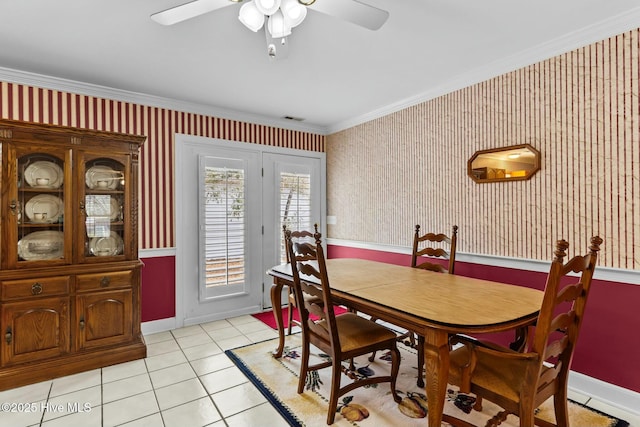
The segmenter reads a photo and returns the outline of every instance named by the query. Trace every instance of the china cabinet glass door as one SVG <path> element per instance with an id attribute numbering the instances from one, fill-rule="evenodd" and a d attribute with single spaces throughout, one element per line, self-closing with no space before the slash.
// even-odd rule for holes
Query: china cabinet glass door
<path id="1" fill-rule="evenodd" d="M 66 237 L 70 232 L 66 226 L 65 211 L 68 207 L 67 195 L 72 194 L 66 190 L 71 187 L 69 168 L 70 153 L 66 150 L 55 150 L 47 149 L 46 153 L 37 151 L 37 149 L 27 150 L 16 149 L 10 151 L 10 156 L 15 155 L 16 170 L 9 182 L 10 187 L 9 210 L 8 223 L 16 226 L 9 226 L 9 241 L 15 242 L 14 253 L 10 248 L 9 263 L 17 267 L 28 266 L 37 263 L 63 264 L 71 262 L 72 250 Z M 11 230 L 15 230 L 15 235 L 11 235 Z"/>
<path id="2" fill-rule="evenodd" d="M 80 198 L 79 204 L 81 212 L 85 214 L 80 216 L 80 228 L 83 232 L 79 233 L 83 238 L 80 256 L 82 262 L 90 261 L 98 262 L 107 260 L 114 257 L 125 258 L 129 256 L 126 243 L 130 227 L 126 218 L 130 218 L 130 207 L 127 195 L 128 157 L 96 157 L 85 153 L 82 157 L 80 172 L 78 176 L 78 186 L 83 190 L 79 192 Z"/>

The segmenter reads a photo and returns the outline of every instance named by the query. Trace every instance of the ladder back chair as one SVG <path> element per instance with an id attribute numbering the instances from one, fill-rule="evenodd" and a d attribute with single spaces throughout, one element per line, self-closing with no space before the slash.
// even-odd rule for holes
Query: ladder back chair
<path id="1" fill-rule="evenodd" d="M 291 336 L 293 325 L 301 326 L 300 322 L 299 322 L 293 318 L 294 309 L 297 305 L 293 288 L 290 287 L 288 297 L 288 329 L 287 334 Z M 306 230 L 300 230 L 296 231 L 291 231 L 291 235 L 292 239 L 314 241 L 314 233 Z M 287 225 L 282 225 L 283 232 L 284 244 L 284 248 L 286 255 L 286 262 L 290 264 L 290 255 L 288 247 L 287 230 Z M 315 226 L 315 232 L 317 232 L 317 223 Z"/>
<path id="2" fill-rule="evenodd" d="M 596 236 L 591 238 L 591 244 L 587 255 L 574 257 L 567 262 L 563 263 L 569 244 L 564 240 L 558 240 L 546 282 L 543 300 L 536 324 L 530 328 L 532 338 L 528 341 L 523 353 L 502 346 L 457 335 L 451 337 L 451 344 L 464 344 L 450 352 L 451 360 L 449 382 L 460 387 L 461 392 L 475 394 L 478 399 L 473 409 L 481 410 L 482 399 L 487 399 L 505 409 L 487 422 L 486 426 L 497 426 L 510 414 L 518 415 L 520 427 L 531 427 L 535 424 L 542 425 L 554 425 L 535 417 L 535 409 L 552 396 L 557 426 L 568 427 L 567 382 L 570 367 L 583 318 L 602 238 Z M 578 279 L 574 276 L 565 277 L 572 273 L 578 274 Z"/>
<path id="3" fill-rule="evenodd" d="M 300 395 L 304 391 L 308 375 L 312 377 L 314 371 L 328 367 L 332 368 L 327 425 L 334 423 L 339 397 L 356 388 L 389 381 L 392 395 L 395 402 L 400 402 L 401 398 L 396 392 L 395 386 L 401 357 L 396 345 L 396 334 L 382 326 L 351 312 L 335 315 L 320 233 L 314 233 L 315 243 L 303 242 L 299 243 L 292 239 L 292 232 L 286 231 L 290 256 L 296 300 L 301 302 L 298 306 L 302 327 L 302 349 L 301 366 L 297 391 Z M 344 366 L 342 362 L 376 350 L 390 350 L 392 360 L 389 374 L 362 378 L 350 367 Z M 330 360 L 309 366 L 311 344 L 330 356 Z M 353 381 L 341 387 L 341 377 L 343 373 Z M 312 296 L 305 299 L 304 294 Z"/>
<path id="4" fill-rule="evenodd" d="M 437 234 L 431 233 L 420 235 L 420 225 L 416 225 L 415 229 L 412 254 L 411 267 L 424 269 L 432 271 L 445 273 L 454 274 L 458 226 L 454 225 L 450 236 L 441 233 Z M 445 260 L 446 264 L 434 262 L 434 258 Z"/>

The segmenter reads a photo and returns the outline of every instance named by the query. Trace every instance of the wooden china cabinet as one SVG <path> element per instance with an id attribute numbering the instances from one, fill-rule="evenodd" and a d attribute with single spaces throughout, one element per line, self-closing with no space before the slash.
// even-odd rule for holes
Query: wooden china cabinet
<path id="1" fill-rule="evenodd" d="M 4 120 L 0 120 L 0 157 L 2 168 L 0 183 L 0 319 L 0 390 L 145 357 L 146 349 L 140 328 L 140 272 L 142 264 L 138 258 L 137 229 L 138 152 L 146 137 Z"/>

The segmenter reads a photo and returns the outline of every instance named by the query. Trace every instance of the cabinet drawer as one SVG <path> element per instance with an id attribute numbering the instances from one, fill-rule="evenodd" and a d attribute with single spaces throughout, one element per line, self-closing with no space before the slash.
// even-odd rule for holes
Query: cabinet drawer
<path id="1" fill-rule="evenodd" d="M 109 272 L 81 275 L 76 276 L 76 292 L 82 292 L 100 290 L 114 289 L 126 287 L 131 287 L 133 276 L 133 271 L 127 270 L 128 271 Z"/>
<path id="2" fill-rule="evenodd" d="M 58 277 L 50 277 L 2 281 L 1 288 L 2 300 L 11 300 L 23 298 L 27 298 L 45 296 L 64 295 L 69 293 L 70 285 L 70 276 L 60 276 Z"/>

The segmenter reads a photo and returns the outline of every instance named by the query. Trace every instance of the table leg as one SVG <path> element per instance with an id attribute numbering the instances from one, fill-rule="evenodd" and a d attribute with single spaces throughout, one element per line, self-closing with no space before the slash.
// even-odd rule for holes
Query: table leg
<path id="1" fill-rule="evenodd" d="M 442 422 L 444 405 L 448 380 L 449 362 L 448 332 L 437 330 L 427 330 L 424 336 L 424 346 L 426 385 L 426 390 L 428 409 L 428 427 L 440 427 Z"/>
<path id="2" fill-rule="evenodd" d="M 279 343 L 277 349 L 273 353 L 273 357 L 278 358 L 282 356 L 284 347 L 285 337 L 282 316 L 282 289 L 285 284 L 283 280 L 274 277 L 274 282 L 271 289 L 271 301 L 279 338 Z"/>
<path id="3" fill-rule="evenodd" d="M 524 326 L 516 329 L 515 338 L 513 342 L 509 344 L 509 348 L 515 351 L 519 352 L 523 352 L 527 344 L 528 336 L 528 326 Z"/>

